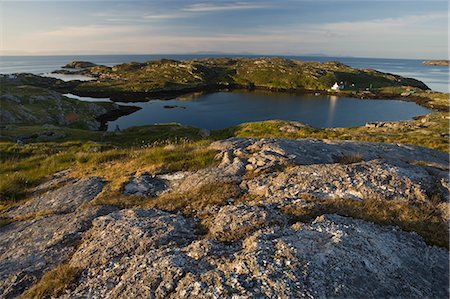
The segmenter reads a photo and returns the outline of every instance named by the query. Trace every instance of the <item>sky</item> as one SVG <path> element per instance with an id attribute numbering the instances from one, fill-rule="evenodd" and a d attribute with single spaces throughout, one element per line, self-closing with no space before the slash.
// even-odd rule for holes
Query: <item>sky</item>
<path id="1" fill-rule="evenodd" d="M 315 55 L 394 58 L 448 59 L 448 22 L 449 16 L 448 1 L 427 0 L 423 1 L 336 0 L 227 1 L 223 0 L 211 1 L 171 0 L 151 1 L 82 1 L 10 1 L 0 0 L 0 55 L 31 55 L 98 54 L 173 54 L 212 53 L 277 55 Z"/>

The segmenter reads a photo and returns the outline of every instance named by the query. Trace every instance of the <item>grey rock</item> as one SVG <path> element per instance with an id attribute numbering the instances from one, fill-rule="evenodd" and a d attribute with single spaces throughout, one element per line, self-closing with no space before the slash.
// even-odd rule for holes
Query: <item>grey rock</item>
<path id="1" fill-rule="evenodd" d="M 245 174 L 246 160 L 242 158 L 232 156 L 232 153 L 228 152 L 224 152 L 222 155 L 222 161 L 218 167 L 213 167 L 197 171 L 188 176 L 182 181 L 180 183 L 178 187 L 178 192 L 186 192 L 200 188 L 203 186 L 208 185 L 222 183 L 240 183 L 244 174 Z"/>
<path id="2" fill-rule="evenodd" d="M 448 252 L 444 249 L 426 245 L 416 234 L 404 232 L 390 226 L 384 227 L 363 221 L 334 215 L 320 216 L 311 224 L 297 223 L 291 226 L 275 226 L 258 229 L 253 233 L 248 232 L 241 241 L 225 244 L 208 239 L 194 240 L 195 233 L 192 227 L 186 229 L 186 221 L 183 217 L 153 210 L 131 210 L 114 213 L 97 219 L 86 241 L 72 257 L 71 264 L 85 269 L 76 287 L 68 291 L 64 297 L 115 298 L 222 298 L 226 297 L 247 298 L 341 298 L 444 298 L 448 296 Z"/>
<path id="3" fill-rule="evenodd" d="M 19 100 L 16 96 L 9 94 L 4 94 L 0 96 L 0 100 L 10 101 L 11 102 L 19 104 L 21 103 L 20 98 Z"/>
<path id="4" fill-rule="evenodd" d="M 324 215 L 311 222 L 291 224 L 294 219 L 278 212 L 280 208 L 292 205 L 307 208 L 317 203 L 302 198 L 312 196 L 324 199 L 342 197 L 363 200 L 369 197 L 431 202 L 431 194 L 448 192 L 448 155 L 419 147 L 391 144 L 346 141 L 251 139 L 233 138 L 211 144 L 211 148 L 218 150 L 219 165 L 193 172 L 179 172 L 153 176 L 147 175 L 132 178 L 124 187 L 127 193 L 154 197 L 167 191 L 183 193 L 209 184 L 229 182 L 240 186 L 247 196 L 225 200 L 226 206 L 211 205 L 194 213 L 199 220 L 155 209 L 106 210 L 102 212 L 86 211 L 79 208 L 93 199 L 102 190 L 103 182 L 99 177 L 73 181 L 64 172 L 37 188 L 35 198 L 21 206 L 5 212 L 10 217 L 44 213 L 69 213 L 8 224 L 0 229 L 0 296 L 7 297 L 17 296 L 45 272 L 63 261 L 81 270 L 79 280 L 64 293 L 63 298 L 365 298 L 448 298 L 448 250 L 427 245 L 416 233 L 403 231 L 396 227 L 376 225 L 365 221 L 333 215 Z M 448 221 L 448 202 L 441 202 L 435 206 L 442 210 Z M 352 155 L 360 158 L 345 160 L 340 158 Z"/>
<path id="5" fill-rule="evenodd" d="M 102 190 L 104 183 L 102 179 L 98 177 L 92 177 L 83 179 L 69 183 L 62 188 L 39 195 L 20 206 L 8 212 L 8 217 L 27 216 L 25 215 L 44 213 L 66 213 L 75 211 L 81 205 L 90 201 L 96 197 Z"/>
<path id="6" fill-rule="evenodd" d="M 391 227 L 383 227 L 359 220 L 334 215 L 318 217 L 312 224 L 299 223 L 287 228 L 272 228 L 257 232 L 244 241 L 243 250 L 236 254 L 232 263 L 234 271 L 241 276 L 252 276 L 257 288 L 251 291 L 253 296 L 298 298 L 442 298 L 448 297 L 448 252 L 444 249 L 428 246 L 416 234 L 403 232 Z"/>
<path id="7" fill-rule="evenodd" d="M 17 120 L 15 116 L 10 112 L 6 110 L 2 109 L 0 109 L 0 122 L 3 124 L 12 124 L 17 122 Z"/>
<path id="8" fill-rule="evenodd" d="M 53 174 L 51 179 L 39 185 L 35 188 L 33 193 L 37 194 L 56 189 L 56 188 L 61 187 L 66 184 L 70 182 L 75 183 L 76 179 L 69 176 L 71 169 L 67 169 Z"/>
<path id="9" fill-rule="evenodd" d="M 38 132 L 32 135 L 38 135 L 33 139 L 38 142 L 44 142 L 57 140 L 66 137 L 66 135 L 62 133 L 58 133 L 53 131 L 41 131 L 43 132 Z"/>
<path id="10" fill-rule="evenodd" d="M 147 174 L 144 174 L 140 176 L 133 176 L 128 183 L 124 186 L 124 194 L 126 195 L 149 196 L 153 197 L 159 195 L 167 189 L 167 185 L 164 180 L 157 177 L 151 176 Z"/>
<path id="11" fill-rule="evenodd" d="M 299 140 L 231 138 L 211 144 L 211 148 L 218 150 L 223 157 L 222 165 L 229 165 L 233 159 L 242 159 L 234 153 L 248 153 L 242 160 L 247 172 L 254 173 L 245 180 L 241 173 L 233 178 L 235 182 L 240 182 L 242 188 L 247 190 L 251 193 L 265 196 L 272 201 L 290 198 L 294 199 L 304 194 L 325 198 L 343 197 L 361 199 L 369 197 L 393 199 L 426 200 L 429 193 L 442 193 L 444 198 L 448 198 L 448 168 L 449 158 L 447 154 L 420 147 L 395 144 L 387 144 L 353 141 L 338 141 L 307 139 Z M 336 163 L 344 157 L 357 156 L 362 162 L 346 165 Z M 223 173 L 226 178 L 231 178 Z"/>
<path id="12" fill-rule="evenodd" d="M 101 215 L 105 215 L 117 209 L 106 206 L 104 207 L 95 207 L 88 210 L 81 210 L 71 214 L 48 216 L 26 221 L 14 222 L 0 228 L 0 297 L 5 298 L 15 297 L 22 293 L 23 291 L 42 276 L 44 272 L 67 260 L 74 251 L 80 240 L 84 231 L 88 230 L 93 219 Z"/>
<path id="13" fill-rule="evenodd" d="M 167 246 L 171 244 L 185 245 L 195 238 L 195 222 L 191 220 L 155 209 L 136 209 L 134 210 L 123 210 L 97 219 L 93 222 L 93 226 L 89 233 L 89 241 L 82 244 L 72 258 L 71 265 L 78 267 L 88 267 L 108 263 L 112 260 L 116 260 L 122 257 L 126 260 L 130 256 L 147 252 L 149 249 Z M 98 248 L 102 248 L 100 253 Z"/>
<path id="14" fill-rule="evenodd" d="M 212 238 L 225 241 L 238 240 L 252 232 L 262 228 L 267 225 L 267 226 L 274 225 L 274 223 L 283 223 L 284 219 L 273 210 L 267 207 L 263 207 L 242 205 L 232 206 L 231 205 L 222 207 L 214 218 L 214 220 L 209 228 L 209 232 Z"/>
<path id="15" fill-rule="evenodd" d="M 364 162 L 347 165 L 335 164 L 293 166 L 278 173 L 258 176 L 246 182 L 246 186 L 250 193 L 261 195 L 274 200 L 289 198 L 295 199 L 305 195 L 310 195 L 320 198 L 345 198 L 361 200 L 366 199 L 395 199 L 417 201 L 428 199 L 427 192 L 434 191 L 434 179 L 428 172 L 421 167 L 404 163 L 393 165 L 383 160 L 373 160 L 368 162 Z"/>
<path id="16" fill-rule="evenodd" d="M 366 161 L 377 159 L 383 159 L 391 162 L 402 161 L 407 162 L 419 160 L 431 163 L 436 163 L 446 167 L 448 166 L 448 155 L 442 152 L 437 151 L 421 147 L 400 144 L 377 143 L 357 141 L 344 141 L 326 140 L 308 139 L 296 140 L 272 139 L 230 138 L 230 139 L 216 142 L 211 144 L 211 148 L 224 152 L 229 150 L 246 149 L 253 153 L 253 157 L 256 161 L 260 159 L 260 154 L 262 160 L 267 159 L 269 154 L 275 155 L 273 160 L 278 160 L 277 156 L 289 159 L 296 165 L 327 164 L 331 164 L 336 162 L 336 157 L 340 156 L 351 155 L 356 153 L 360 154 L 362 159 Z"/>

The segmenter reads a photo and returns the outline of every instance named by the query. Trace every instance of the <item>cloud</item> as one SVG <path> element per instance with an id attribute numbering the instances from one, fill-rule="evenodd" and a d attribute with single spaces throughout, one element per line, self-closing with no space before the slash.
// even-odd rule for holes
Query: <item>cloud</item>
<path id="1" fill-rule="evenodd" d="M 190 15 L 185 13 L 177 12 L 179 13 L 163 14 L 158 14 L 144 15 L 143 18 L 147 20 L 158 20 L 173 19 L 187 17 L 191 16 Z"/>
<path id="2" fill-rule="evenodd" d="M 183 11 L 192 12 L 212 12 L 223 11 L 238 10 L 259 9 L 268 8 L 272 6 L 265 3 L 259 3 L 237 2 L 233 3 L 200 3 L 194 4 L 187 6 L 182 9 Z"/>
<path id="3" fill-rule="evenodd" d="M 88 25 L 84 26 L 77 26 L 65 27 L 58 29 L 39 33 L 38 35 L 46 37 L 77 37 L 100 36 L 123 33 L 128 33 L 136 31 L 139 28 L 135 26 L 113 26 L 109 25 L 107 26 L 99 25 Z"/>
<path id="4" fill-rule="evenodd" d="M 413 15 L 396 18 L 391 18 L 375 19 L 363 21 L 353 21 L 328 23 L 321 25 L 322 29 L 352 33 L 359 32 L 368 34 L 377 33 L 388 34 L 393 31 L 391 30 L 406 29 L 404 33 L 409 32 L 414 34 L 416 29 L 428 30 L 430 26 L 433 26 L 432 22 L 442 20 L 446 20 L 448 17 L 446 13 L 432 13 L 434 14 L 420 15 Z"/>

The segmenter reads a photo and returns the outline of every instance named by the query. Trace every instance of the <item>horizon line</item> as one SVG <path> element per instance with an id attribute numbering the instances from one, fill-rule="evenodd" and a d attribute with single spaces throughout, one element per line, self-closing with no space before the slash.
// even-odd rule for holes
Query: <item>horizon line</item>
<path id="1" fill-rule="evenodd" d="M 131 56 L 187 56 L 191 55 L 204 56 L 210 55 L 226 57 L 229 55 L 237 56 L 238 55 L 244 56 L 271 57 L 320 57 L 327 58 L 325 57 L 336 58 L 355 58 L 376 59 L 409 60 L 448 60 L 450 57 L 438 58 L 404 58 L 382 57 L 373 57 L 357 56 L 335 55 L 337 56 L 323 54 L 317 53 L 319 54 L 310 53 L 312 54 L 268 54 L 248 53 L 204 52 L 206 53 L 198 52 L 193 52 L 189 53 L 108 53 L 102 54 L 98 53 L 90 54 L 73 54 L 69 53 L 61 54 L 45 54 L 37 53 L 15 54 L 5 54 L 0 53 L 0 57 L 19 57 L 42 56 L 87 56 L 121 56 L 119 55 Z"/>

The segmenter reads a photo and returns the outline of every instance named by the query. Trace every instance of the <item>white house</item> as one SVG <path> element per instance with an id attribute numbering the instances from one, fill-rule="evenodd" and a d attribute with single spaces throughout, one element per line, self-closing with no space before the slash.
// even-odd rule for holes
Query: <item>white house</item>
<path id="1" fill-rule="evenodd" d="M 339 91 L 341 89 L 340 85 L 336 82 L 335 83 L 331 88 L 332 90 Z"/>

